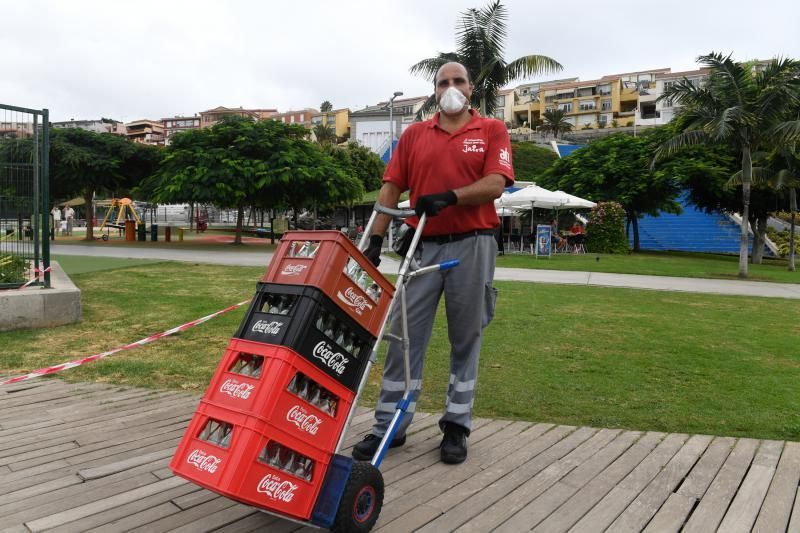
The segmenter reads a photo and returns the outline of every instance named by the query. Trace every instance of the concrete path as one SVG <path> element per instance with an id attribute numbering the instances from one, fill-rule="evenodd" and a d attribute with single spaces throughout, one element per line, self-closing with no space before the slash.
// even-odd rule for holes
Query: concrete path
<path id="1" fill-rule="evenodd" d="M 531 269 L 497 268 L 495 280 L 614 287 L 763 297 L 800 299 L 800 284 L 745 281 L 603 273 Z M 267 266 L 273 254 L 267 252 L 208 251 L 123 247 L 107 247 L 52 244 L 50 254 L 167 260 L 239 266 Z M 399 262 L 384 256 L 380 268 L 382 272 L 392 274 L 398 272 Z"/>

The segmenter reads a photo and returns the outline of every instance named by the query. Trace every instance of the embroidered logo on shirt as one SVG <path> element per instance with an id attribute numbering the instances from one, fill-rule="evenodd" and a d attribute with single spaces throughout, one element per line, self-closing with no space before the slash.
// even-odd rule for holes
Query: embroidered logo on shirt
<path id="1" fill-rule="evenodd" d="M 509 168 L 511 167 L 509 150 L 506 148 L 502 148 L 499 153 L 499 163 L 504 166 Z"/>
<path id="2" fill-rule="evenodd" d="M 463 147 L 462 151 L 465 153 L 475 152 L 476 153 L 485 153 L 485 141 L 479 138 L 475 139 L 471 139 L 465 138 L 463 141 Z"/>

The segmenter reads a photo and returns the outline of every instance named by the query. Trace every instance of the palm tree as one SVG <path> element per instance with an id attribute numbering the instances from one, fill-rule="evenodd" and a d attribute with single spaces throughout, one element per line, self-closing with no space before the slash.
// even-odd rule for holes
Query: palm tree
<path id="1" fill-rule="evenodd" d="M 551 109 L 545 111 L 542 116 L 543 118 L 543 124 L 540 128 L 546 132 L 552 132 L 555 138 L 558 139 L 559 133 L 571 131 L 573 129 L 573 125 L 566 117 L 566 112 L 561 109 Z"/>
<path id="2" fill-rule="evenodd" d="M 330 101 L 326 100 L 321 103 L 320 107 L 320 111 L 324 113 L 324 112 L 328 112 L 332 110 L 332 105 Z"/>
<path id="3" fill-rule="evenodd" d="M 440 53 L 435 57 L 422 60 L 410 68 L 410 73 L 420 75 L 433 82 L 438 69 L 444 64 L 453 61 L 461 63 L 467 68 L 475 88 L 471 100 L 471 106 L 479 108 L 483 116 L 493 115 L 496 105 L 496 94 L 499 89 L 511 82 L 537 75 L 557 72 L 563 69 L 562 65 L 550 57 L 539 55 L 526 55 L 508 63 L 504 59 L 504 48 L 507 35 L 506 25 L 507 13 L 506 8 L 498 0 L 481 9 L 472 8 L 462 13 L 457 28 L 456 40 L 457 52 Z M 434 109 L 436 105 L 435 97 L 431 96 L 419 112 L 418 118 Z"/>
<path id="4" fill-rule="evenodd" d="M 780 137 L 786 140 L 800 138 L 800 127 L 797 122 L 788 120 L 787 112 L 796 110 L 797 99 L 800 94 L 800 63 L 790 59 L 772 59 L 761 72 L 754 72 L 754 66 L 732 60 L 730 56 L 713 52 L 698 58 L 698 62 L 710 71 L 704 87 L 696 87 L 685 78 L 666 90 L 659 99 L 679 102 L 682 106 L 681 113 L 685 121 L 684 131 L 661 145 L 656 152 L 653 163 L 685 146 L 700 143 L 728 144 L 734 146 L 741 155 L 742 215 L 740 240 L 739 277 L 746 278 L 748 274 L 748 238 L 749 210 L 753 171 L 752 159 L 754 151 L 770 148 L 770 142 Z"/>
<path id="5" fill-rule="evenodd" d="M 317 143 L 322 144 L 330 144 L 336 142 L 336 135 L 333 129 L 322 123 L 315 125 L 312 131 Z"/>
<path id="6" fill-rule="evenodd" d="M 797 208 L 796 192 L 800 185 L 800 156 L 797 145 L 779 147 L 768 157 L 768 166 L 762 167 L 753 167 L 752 182 L 754 186 L 767 187 L 779 193 L 786 192 L 791 216 L 790 227 L 790 236 L 788 254 L 788 271 L 796 272 L 795 261 L 795 223 Z M 737 171 L 729 180 L 725 186 L 732 187 L 742 186 L 742 171 Z"/>

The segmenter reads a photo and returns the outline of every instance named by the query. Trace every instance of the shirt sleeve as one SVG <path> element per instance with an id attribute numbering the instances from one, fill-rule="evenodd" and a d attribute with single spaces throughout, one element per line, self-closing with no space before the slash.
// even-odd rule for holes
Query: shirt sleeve
<path id="1" fill-rule="evenodd" d="M 509 136 L 504 124 L 497 120 L 491 120 L 491 126 L 489 129 L 489 144 L 482 174 L 484 176 L 491 174 L 498 174 L 503 175 L 506 179 L 506 187 L 514 183 L 514 171 L 512 161 L 512 153 Z"/>
<path id="2" fill-rule="evenodd" d="M 398 187 L 401 191 L 405 191 L 409 189 L 408 182 L 408 146 L 412 141 L 411 127 L 401 135 L 396 146 L 393 151 L 392 157 L 384 173 L 383 180 L 384 183 L 388 182 Z"/>

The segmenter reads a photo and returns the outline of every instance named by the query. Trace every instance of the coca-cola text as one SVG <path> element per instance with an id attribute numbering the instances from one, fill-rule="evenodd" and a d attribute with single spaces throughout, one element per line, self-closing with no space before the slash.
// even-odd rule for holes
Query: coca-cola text
<path id="1" fill-rule="evenodd" d="M 286 420 L 295 424 L 300 430 L 308 432 L 311 435 L 316 435 L 321 424 L 321 419 L 315 415 L 309 413 L 303 408 L 298 405 L 294 405 L 287 413 Z"/>
<path id="2" fill-rule="evenodd" d="M 222 460 L 212 455 L 209 455 L 200 450 L 196 449 L 191 453 L 187 459 L 187 462 L 202 471 L 206 471 L 212 474 L 215 473 Z"/>
<path id="3" fill-rule="evenodd" d="M 359 316 L 366 309 L 372 310 L 373 306 L 368 303 L 368 299 L 364 296 L 360 295 L 353 287 L 348 287 L 344 293 L 337 291 L 337 297 L 344 303 L 353 309 Z"/>
<path id="4" fill-rule="evenodd" d="M 313 356 L 318 359 L 324 362 L 326 366 L 335 372 L 339 375 L 342 375 L 346 368 L 346 364 L 350 361 L 342 353 L 333 351 L 328 343 L 324 341 L 320 341 L 313 349 Z"/>
<path id="5" fill-rule="evenodd" d="M 283 325 L 283 322 L 277 321 L 273 321 L 269 322 L 264 320 L 259 320 L 252 326 L 251 331 L 267 335 L 275 335 L 279 334 Z"/>
<path id="6" fill-rule="evenodd" d="M 289 481 L 284 480 L 273 474 L 269 474 L 263 477 L 256 488 L 257 492 L 267 495 L 271 499 L 288 503 L 294 498 L 294 492 L 299 486 Z"/>
<path id="7" fill-rule="evenodd" d="M 227 379 L 220 388 L 220 392 L 228 395 L 233 398 L 245 400 L 248 399 L 255 386 L 245 383 L 241 383 L 234 379 Z"/>

